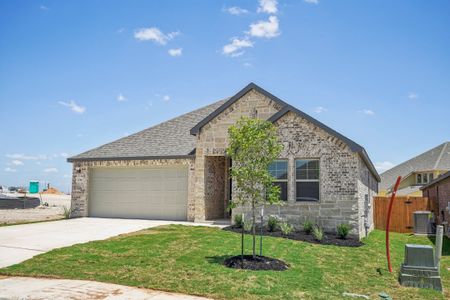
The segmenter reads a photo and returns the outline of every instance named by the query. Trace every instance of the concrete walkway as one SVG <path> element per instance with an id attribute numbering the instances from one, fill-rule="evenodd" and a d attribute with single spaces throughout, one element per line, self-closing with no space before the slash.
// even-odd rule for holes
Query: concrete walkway
<path id="1" fill-rule="evenodd" d="M 0 227 L 0 268 L 5 267 L 22 262 L 34 256 L 51 250 L 57 248 L 65 247 L 80 243 L 90 242 L 89 241 L 106 239 L 111 237 L 144 229 L 164 225 L 175 224 L 190 225 L 215 226 L 222 227 L 218 225 L 187 222 L 159 221 L 153 220 L 121 219 L 97 218 L 78 218 L 72 219 L 48 222 Z"/>
<path id="2" fill-rule="evenodd" d="M 206 298 L 164 292 L 130 287 L 112 284 L 89 281 L 73 280 L 51 279 L 28 278 L 20 277 L 11 277 L 0 279 L 0 299 L 25 299 L 30 300 L 35 299 L 72 300 L 89 300 L 112 299 L 116 300 L 121 299 L 132 299 L 141 300 L 145 299 L 158 300 L 174 300 L 178 299 L 185 300 L 205 300 Z"/>

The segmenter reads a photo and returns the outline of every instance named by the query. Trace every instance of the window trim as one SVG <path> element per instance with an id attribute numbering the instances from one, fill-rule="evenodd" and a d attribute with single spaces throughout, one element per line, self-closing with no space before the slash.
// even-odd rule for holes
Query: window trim
<path id="1" fill-rule="evenodd" d="M 284 202 L 288 202 L 289 198 L 289 160 L 286 158 L 277 158 L 271 163 L 277 163 L 275 162 L 281 161 L 286 162 L 286 179 L 282 179 L 274 178 L 276 179 L 272 181 L 273 183 L 278 182 L 285 182 L 286 184 L 286 199 L 281 199 L 281 190 L 280 193 L 280 200 Z"/>
<path id="2" fill-rule="evenodd" d="M 416 175 L 415 178 L 416 179 L 415 184 L 421 185 L 422 184 L 427 184 L 434 180 L 434 173 L 432 172 L 419 172 L 414 175 Z M 420 181 L 419 179 L 420 176 Z"/>
<path id="3" fill-rule="evenodd" d="M 321 186 L 320 181 L 321 183 L 321 169 L 320 158 L 313 158 L 298 157 L 294 158 L 294 174 L 293 174 L 295 185 L 295 192 L 294 199 L 296 203 L 304 203 L 309 202 L 316 203 L 321 201 Z M 310 161 L 314 160 L 318 162 L 318 166 L 319 178 L 317 179 L 297 179 L 297 171 L 296 162 L 299 160 L 306 160 Z M 316 200 L 298 200 L 297 197 L 297 182 L 318 182 L 318 199 Z"/>
<path id="4" fill-rule="evenodd" d="M 422 184 L 422 173 L 416 173 L 416 184 Z M 420 181 L 419 179 L 420 177 Z"/>

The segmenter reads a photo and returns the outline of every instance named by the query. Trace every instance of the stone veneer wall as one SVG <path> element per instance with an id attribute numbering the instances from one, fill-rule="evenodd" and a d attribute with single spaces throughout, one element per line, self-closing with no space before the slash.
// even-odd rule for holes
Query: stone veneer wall
<path id="1" fill-rule="evenodd" d="M 208 179 L 205 178 L 206 169 L 205 168 L 205 156 L 224 156 L 227 145 L 228 132 L 228 128 L 243 116 L 251 117 L 255 116 L 263 119 L 267 119 L 281 109 L 280 105 L 257 91 L 251 90 L 220 114 L 202 128 L 197 136 L 197 141 L 195 167 L 195 221 L 205 221 L 208 217 L 205 208 L 206 208 L 205 185 Z"/>
<path id="2" fill-rule="evenodd" d="M 226 173 L 225 168 L 226 166 L 225 161 L 225 157 L 221 156 L 209 156 L 205 158 L 205 219 L 219 219 L 224 218 L 225 211 L 224 207 L 225 197 L 225 186 L 227 182 L 225 177 Z"/>
<path id="3" fill-rule="evenodd" d="M 363 192 L 363 186 L 359 186 L 360 173 L 365 165 L 360 162 L 359 154 L 353 152 L 343 142 L 294 113 L 289 112 L 275 123 L 278 128 L 280 139 L 284 146 L 284 150 L 280 157 L 288 160 L 288 201 L 282 206 L 266 207 L 265 215 L 278 215 L 298 228 L 307 220 L 313 221 L 329 232 L 335 232 L 337 224 L 344 223 L 351 225 L 351 235 L 359 237 L 364 229 L 361 225 L 360 191 Z M 303 158 L 319 159 L 320 173 L 320 201 L 296 202 L 295 197 L 295 160 Z M 233 214 L 243 213 L 241 209 L 234 209 Z"/>
<path id="4" fill-rule="evenodd" d="M 187 165 L 189 169 L 188 172 L 188 221 L 193 221 L 195 209 L 194 196 L 194 159 L 187 158 L 185 159 L 168 159 L 146 160 L 124 160 L 102 161 L 78 161 L 73 163 L 72 189 L 71 208 L 71 217 L 84 217 L 88 216 L 89 186 L 89 173 L 91 168 L 96 167 L 144 167 L 153 166 L 176 165 Z"/>
<path id="5" fill-rule="evenodd" d="M 360 214 L 359 223 L 359 233 L 360 237 L 364 237 L 371 231 L 374 229 L 373 214 L 373 210 L 374 206 L 373 201 L 373 197 L 377 195 L 378 191 L 378 183 L 377 181 L 364 162 L 359 156 L 359 167 L 358 190 L 358 198 L 359 216 Z"/>

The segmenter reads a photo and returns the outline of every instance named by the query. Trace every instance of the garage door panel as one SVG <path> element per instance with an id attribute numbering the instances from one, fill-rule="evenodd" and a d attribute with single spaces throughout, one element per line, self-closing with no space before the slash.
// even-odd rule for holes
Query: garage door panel
<path id="1" fill-rule="evenodd" d="M 186 220 L 187 216 L 187 207 L 188 171 L 186 166 L 178 166 L 176 167 L 140 168 L 97 168 L 92 170 L 90 174 L 89 211 L 89 216 L 106 217 L 139 218 L 177 220 Z"/>

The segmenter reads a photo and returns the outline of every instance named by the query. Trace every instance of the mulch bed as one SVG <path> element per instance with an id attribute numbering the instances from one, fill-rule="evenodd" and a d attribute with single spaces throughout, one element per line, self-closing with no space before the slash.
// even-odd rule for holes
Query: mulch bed
<path id="1" fill-rule="evenodd" d="M 294 240 L 307 242 L 316 244 L 329 245 L 341 246 L 348 247 L 359 247 L 365 244 L 360 241 L 352 238 L 341 239 L 334 233 L 325 233 L 324 237 L 322 241 L 317 241 L 312 234 L 307 234 L 303 231 L 296 231 L 287 236 L 283 235 L 281 231 L 278 230 L 273 232 L 268 231 L 266 227 L 263 230 L 263 236 L 280 237 L 289 239 Z M 242 229 L 234 226 L 230 226 L 223 228 L 223 230 L 232 231 L 232 232 L 241 233 Z M 257 228 L 257 234 L 260 235 L 260 230 L 261 229 Z M 245 233 L 250 234 L 250 231 Z"/>
<path id="2" fill-rule="evenodd" d="M 288 269 L 288 265 L 282 261 L 277 259 L 263 256 L 257 256 L 253 257 L 252 255 L 244 255 L 242 261 L 242 257 L 240 255 L 234 256 L 229 258 L 224 261 L 224 265 L 230 268 L 252 270 L 265 270 L 284 271 Z"/>

